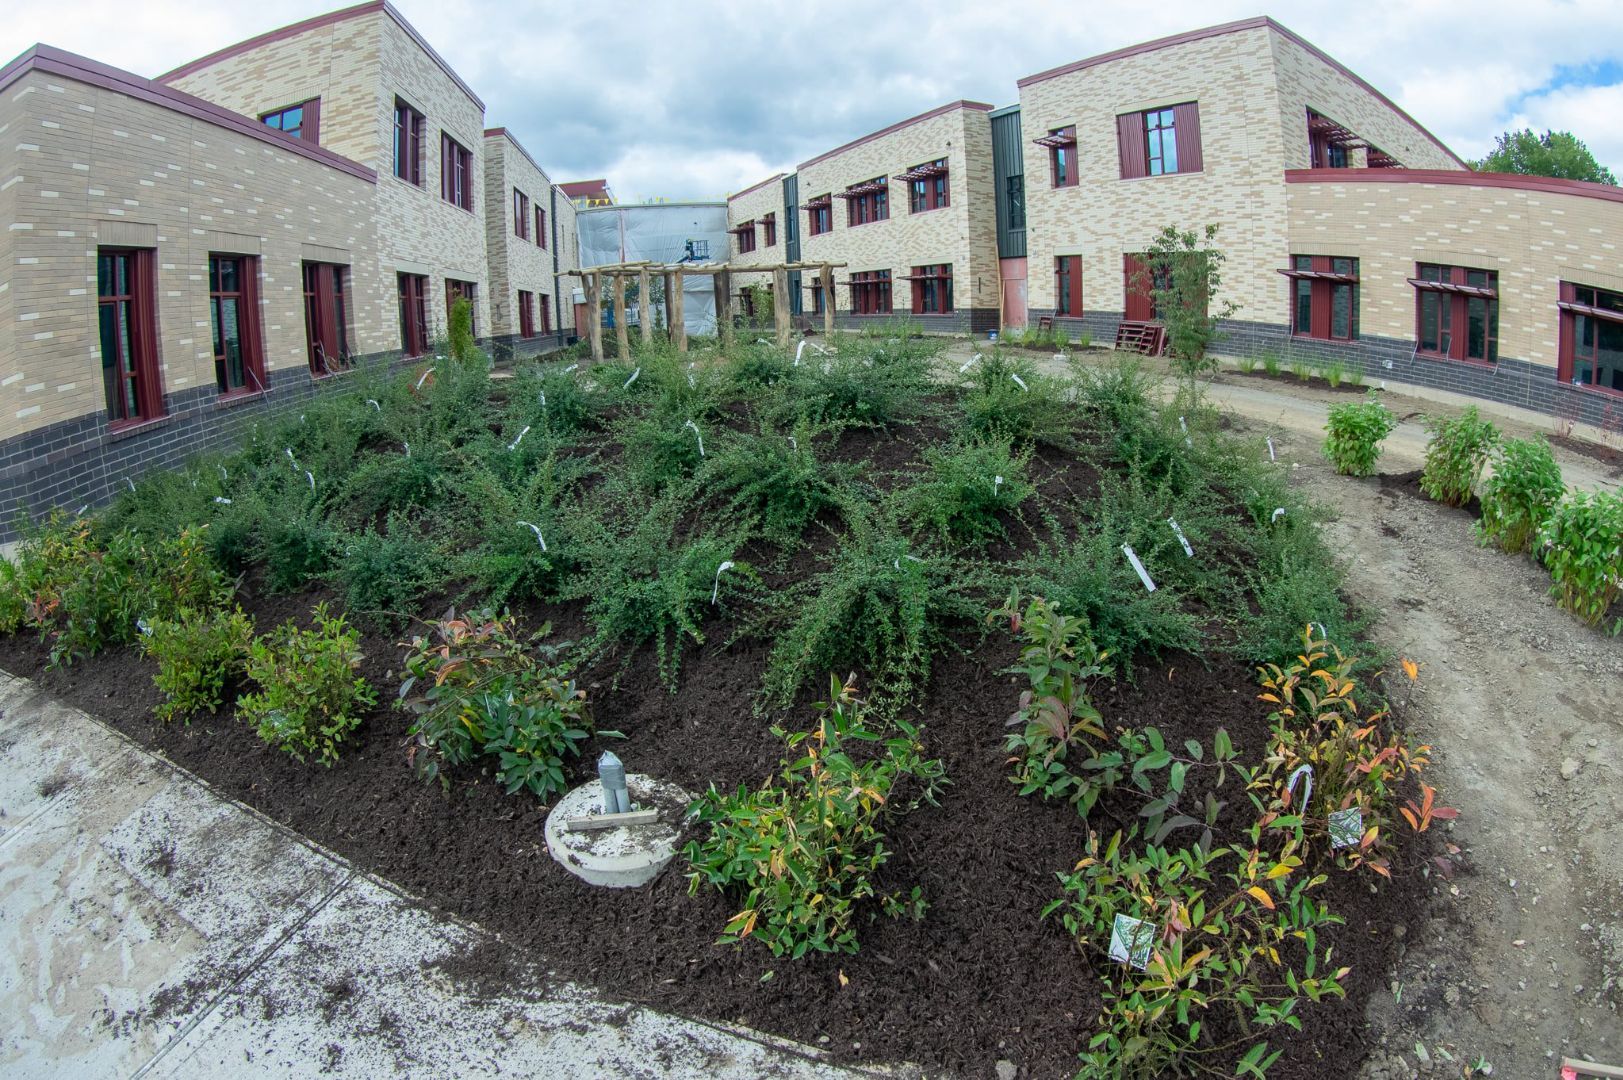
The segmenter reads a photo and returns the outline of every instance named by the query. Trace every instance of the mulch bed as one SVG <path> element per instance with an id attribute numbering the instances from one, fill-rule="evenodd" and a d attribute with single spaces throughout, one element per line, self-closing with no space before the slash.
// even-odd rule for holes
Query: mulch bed
<path id="1" fill-rule="evenodd" d="M 922 922 L 879 918 L 860 929 L 861 952 L 788 961 L 757 947 L 717 947 L 715 938 L 739 905 L 710 889 L 690 898 L 680 856 L 660 879 L 641 889 L 617 891 L 590 888 L 552 862 L 542 836 L 544 809 L 527 797 L 506 797 L 491 777 L 469 768 L 456 774 L 449 794 L 416 778 L 406 763 L 406 719 L 392 708 L 401 634 L 369 634 L 363 671 L 384 699 L 346 745 L 338 766 L 304 765 L 266 746 L 232 714 L 166 726 L 154 720 L 153 665 L 123 648 L 54 671 L 42 671 L 46 650 L 30 636 L 0 639 L 0 667 L 29 677 L 236 798 L 445 910 L 499 932 L 505 948 L 476 950 L 456 966 L 460 979 L 497 985 L 512 975 L 512 950 L 534 958 L 540 969 L 596 986 L 610 995 L 681 1014 L 746 1025 L 825 1048 L 839 1061 L 914 1061 L 933 1074 L 988 1076 L 1004 1058 L 1034 1078 L 1072 1075 L 1078 1050 L 1095 1029 L 1101 1001 L 1098 981 L 1056 918 L 1038 918 L 1083 850 L 1089 826 L 1071 808 L 1018 797 L 1001 746 L 1021 686 L 1002 670 L 1015 660 L 1016 644 L 1003 628 L 963 629 L 959 650 L 940 657 L 920 709 L 928 752 L 943 758 L 951 782 L 940 802 L 892 822 L 885 845 L 895 853 L 876 883 L 881 890 L 921 888 L 930 905 Z M 646 650 L 623 669 L 615 658 L 584 674 L 598 725 L 629 736 L 587 746 L 574 772 L 585 780 L 601 748 L 615 749 L 632 769 L 679 783 L 691 791 L 759 783 L 776 770 L 783 748 L 753 708 L 769 646 L 751 639 L 726 646 L 728 627 L 707 625 L 708 644 L 686 650 L 678 692 L 667 693 Z M 1287 1050 L 1270 1077 L 1351 1077 L 1366 1054 L 1365 1002 L 1383 988 L 1396 943 L 1390 927 L 1421 924 L 1429 885 L 1417 871 L 1428 852 L 1415 843 L 1400 854 L 1393 884 L 1332 868 L 1320 894 L 1347 922 L 1334 933 L 1336 964 L 1351 966 L 1347 1000 L 1304 1006 L 1304 1033 L 1259 1032 Z M 1227 727 L 1244 761 L 1258 760 L 1267 728 L 1254 671 L 1234 660 L 1175 655 L 1140 665 L 1135 680 L 1100 686 L 1096 702 L 1110 725 L 1159 726 L 1173 746 Z M 239 599 L 262 629 L 288 617 L 304 618 L 325 592 L 266 596 L 250 578 Z M 1039 484 L 1088 491 L 1095 479 L 1063 455 L 1045 454 L 1033 467 Z M 529 626 L 550 617 L 556 637 L 580 639 L 588 627 L 578 605 L 527 611 Z M 1105 801 L 1090 824 L 1106 834 L 1134 819 L 1137 803 Z M 1225 822 L 1249 821 L 1249 803 L 1232 773 L 1219 795 L 1228 800 Z M 911 455 L 893 446 L 884 466 L 905 469 Z M 807 727 L 814 713 L 803 707 L 781 720 Z M 1233 1018 L 1212 1015 L 1209 1026 L 1220 1035 Z"/>
<path id="2" fill-rule="evenodd" d="M 1612 476 L 1623 477 L 1623 452 L 1613 447 L 1566 435 L 1552 434 L 1548 436 L 1551 443 L 1573 453 L 1589 458 L 1613 469 Z"/>
<path id="3" fill-rule="evenodd" d="M 1224 374 L 1246 379 L 1258 380 L 1286 384 L 1302 388 L 1318 390 L 1333 394 L 1364 395 L 1370 387 L 1367 381 L 1362 385 L 1355 385 L 1346 380 L 1333 387 L 1322 375 L 1316 374 L 1305 381 L 1286 369 L 1273 376 L 1264 370 L 1259 369 L 1249 373 L 1237 370 L 1225 370 Z"/>

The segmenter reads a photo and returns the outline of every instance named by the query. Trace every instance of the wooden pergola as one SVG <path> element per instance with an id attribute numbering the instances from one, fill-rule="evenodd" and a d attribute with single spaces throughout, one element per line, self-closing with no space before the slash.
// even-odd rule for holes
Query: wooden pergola
<path id="1" fill-rule="evenodd" d="M 789 287 L 790 272 L 817 272 L 824 296 L 824 332 L 834 333 L 833 269 L 848 265 L 843 262 L 806 262 L 737 266 L 726 263 L 689 263 L 667 264 L 639 261 L 604 265 L 567 271 L 565 275 L 582 277 L 586 296 L 588 331 L 592 360 L 604 361 L 601 316 L 602 282 L 610 282 L 617 347 L 622 358 L 629 356 L 629 333 L 626 321 L 626 284 L 635 277 L 644 314 L 639 323 L 643 343 L 652 342 L 654 331 L 647 300 L 651 278 L 657 273 L 663 280 L 669 332 L 679 351 L 688 352 L 682 277 L 705 275 L 713 277 L 719 335 L 724 345 L 731 343 L 733 333 L 732 274 L 771 274 L 773 279 L 775 328 L 778 345 L 788 347 L 792 338 Z"/>

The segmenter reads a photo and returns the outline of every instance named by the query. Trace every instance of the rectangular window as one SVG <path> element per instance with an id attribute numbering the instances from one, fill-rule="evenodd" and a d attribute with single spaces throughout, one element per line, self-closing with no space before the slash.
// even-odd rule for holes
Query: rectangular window
<path id="1" fill-rule="evenodd" d="M 540 303 L 540 332 L 544 334 L 551 333 L 552 328 L 551 319 L 551 296 L 543 294 L 539 297 Z"/>
<path id="2" fill-rule="evenodd" d="M 763 246 L 768 247 L 777 246 L 777 237 L 775 213 L 766 213 L 761 220 L 761 225 L 763 234 L 762 241 Z"/>
<path id="3" fill-rule="evenodd" d="M 290 136 L 312 144 L 319 144 L 319 128 L 320 98 L 315 98 L 295 105 L 260 115 L 260 120 L 267 126 L 281 131 Z"/>
<path id="4" fill-rule="evenodd" d="M 261 391 L 265 389 L 263 352 L 258 318 L 257 287 L 258 260 L 250 256 L 209 255 L 210 304 L 213 348 L 217 385 L 222 395 Z"/>
<path id="5" fill-rule="evenodd" d="M 522 239 L 530 239 L 530 201 L 527 196 L 515 188 L 513 192 L 513 217 L 515 234 Z"/>
<path id="6" fill-rule="evenodd" d="M 441 133 L 442 198 L 460 208 L 472 212 L 472 154 L 447 134 Z"/>
<path id="7" fill-rule="evenodd" d="M 347 322 L 344 294 L 344 266 L 313 262 L 305 262 L 302 269 L 307 339 L 307 358 L 313 376 L 320 377 L 348 367 Z"/>
<path id="8" fill-rule="evenodd" d="M 398 274 L 399 311 L 402 347 L 407 357 L 417 357 L 427 354 L 430 339 L 426 313 L 427 278 L 419 275 Z"/>
<path id="9" fill-rule="evenodd" d="M 1078 179 L 1075 126 L 1070 125 L 1061 128 L 1051 129 L 1046 137 L 1036 141 L 1048 150 L 1050 163 L 1052 186 L 1056 188 L 1076 186 Z"/>
<path id="10" fill-rule="evenodd" d="M 470 310 L 470 323 L 473 335 L 478 338 L 478 309 L 475 283 L 446 278 L 446 295 L 447 327 L 450 323 L 450 314 L 457 299 L 467 299 Z"/>
<path id="11" fill-rule="evenodd" d="M 1081 317 L 1083 312 L 1082 303 L 1082 288 L 1081 257 L 1077 255 L 1056 256 L 1056 315 L 1075 317 Z"/>
<path id="12" fill-rule="evenodd" d="M 1008 200 L 1008 225 L 1011 230 L 1025 229 L 1024 191 L 1023 174 L 1006 177 L 1006 189 Z"/>
<path id="13" fill-rule="evenodd" d="M 1117 116 L 1120 176 L 1124 179 L 1198 172 L 1203 169 L 1198 106 L 1194 101 Z"/>
<path id="14" fill-rule="evenodd" d="M 1306 111 L 1310 156 L 1309 168 L 1349 168 L 1347 143 L 1356 139 L 1353 133 L 1331 120 L 1310 109 Z"/>
<path id="15" fill-rule="evenodd" d="M 422 150 L 424 116 L 397 97 L 395 105 L 393 152 L 393 170 L 396 177 L 419 186 L 423 185 Z"/>
<path id="16" fill-rule="evenodd" d="M 1569 282 L 1560 282 L 1560 344 L 1558 378 L 1564 383 L 1623 394 L 1623 294 Z"/>
<path id="17" fill-rule="evenodd" d="M 946 157 L 912 167 L 897 177 L 908 183 L 909 207 L 911 213 L 919 213 L 947 207 L 950 203 L 949 171 Z"/>
<path id="18" fill-rule="evenodd" d="M 888 219 L 888 186 L 886 177 L 881 176 L 853 186 L 844 193 L 848 209 L 848 226 L 853 227 Z"/>
<path id="19" fill-rule="evenodd" d="M 805 208 L 808 214 L 808 230 L 810 235 L 814 236 L 824 234 L 832 231 L 832 196 L 824 195 L 813 199 L 806 204 Z"/>
<path id="20" fill-rule="evenodd" d="M 953 309 L 952 282 L 952 264 L 938 264 L 912 267 L 912 313 L 917 314 L 950 314 Z"/>
<path id="21" fill-rule="evenodd" d="M 1299 336 L 1328 340 L 1350 341 L 1358 338 L 1359 288 L 1359 265 L 1357 259 L 1339 257 L 1293 255 L 1291 269 L 1282 272 L 1292 283 L 1291 317 L 1292 333 Z"/>
<path id="22" fill-rule="evenodd" d="M 1409 280 L 1417 295 L 1416 332 L 1419 352 L 1437 358 L 1488 363 L 1497 362 L 1497 273 L 1492 271 L 1436 264 L 1417 264 L 1417 277 Z"/>
<path id="23" fill-rule="evenodd" d="M 533 294 L 527 291 L 520 290 L 517 294 L 517 301 L 519 321 L 519 333 L 522 338 L 530 338 L 535 336 L 533 305 Z"/>
<path id="24" fill-rule="evenodd" d="M 853 273 L 850 278 L 852 297 L 852 313 L 862 315 L 892 314 L 891 272 L 887 270 L 872 271 Z"/>
<path id="25" fill-rule="evenodd" d="M 736 227 L 733 231 L 736 237 L 739 255 L 756 251 L 756 237 L 754 221 L 747 221 Z"/>
<path id="26" fill-rule="evenodd" d="M 110 424 L 117 425 L 158 418 L 164 414 L 163 394 L 160 386 L 156 342 L 156 287 L 152 249 L 98 249 L 98 312 L 105 401 Z"/>
<path id="27" fill-rule="evenodd" d="M 819 315 L 824 314 L 824 305 L 825 301 L 823 288 L 820 282 L 816 282 L 811 285 L 812 303 L 812 314 Z"/>
<path id="28" fill-rule="evenodd" d="M 535 235 L 537 245 L 543 249 L 548 248 L 547 219 L 546 210 L 537 204 L 535 208 Z"/>

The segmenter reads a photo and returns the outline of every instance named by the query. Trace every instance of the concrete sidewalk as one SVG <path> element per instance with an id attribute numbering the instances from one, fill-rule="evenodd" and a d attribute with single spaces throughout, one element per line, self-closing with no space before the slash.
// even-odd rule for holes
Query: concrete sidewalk
<path id="1" fill-rule="evenodd" d="M 588 989 L 534 975 L 527 985 L 486 993 L 456 981 L 457 962 L 475 949 L 504 947 L 479 929 L 425 910 L 388 885 L 231 800 L 23 680 L 0 673 L 0 923 L 7 931 L 0 961 L 0 1072 L 9 1077 L 491 1076 L 600 1077 L 851 1077 L 859 1074 L 820 1064 L 814 1050 L 602 1000 Z"/>

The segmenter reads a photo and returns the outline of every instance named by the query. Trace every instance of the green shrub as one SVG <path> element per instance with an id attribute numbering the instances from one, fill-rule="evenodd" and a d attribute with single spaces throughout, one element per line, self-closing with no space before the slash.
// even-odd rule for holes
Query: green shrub
<path id="1" fill-rule="evenodd" d="M 452 358 L 460 364 L 470 364 L 476 358 L 476 348 L 473 330 L 473 316 L 471 304 L 464 298 L 458 298 L 452 305 L 449 318 L 449 347 Z"/>
<path id="2" fill-rule="evenodd" d="M 1313 368 L 1307 361 L 1291 361 L 1290 368 L 1291 372 L 1302 382 L 1306 382 L 1311 379 L 1313 372 Z"/>
<path id="3" fill-rule="evenodd" d="M 219 709 L 228 682 L 244 673 L 254 634 L 252 621 L 239 608 L 200 612 L 186 607 L 171 617 L 154 616 L 140 642 L 143 653 L 159 665 L 153 682 L 166 698 L 154 711 L 158 718 L 167 722 L 180 717 L 189 723 L 191 715 L 205 711 L 212 714 Z"/>
<path id="4" fill-rule="evenodd" d="M 1333 361 L 1326 366 L 1324 373 L 1328 385 L 1332 388 L 1339 388 L 1346 375 L 1346 365 L 1340 361 Z"/>
<path id="5" fill-rule="evenodd" d="M 409 617 L 421 597 L 446 585 L 446 566 L 433 544 L 421 537 L 403 516 L 392 515 L 385 534 L 372 528 L 346 539 L 344 553 L 330 574 L 331 582 L 342 591 L 346 611 L 377 626 L 397 624 Z"/>
<path id="6" fill-rule="evenodd" d="M 1450 506 L 1462 506 L 1471 498 L 1486 466 L 1491 452 L 1499 440 L 1499 433 L 1492 423 L 1480 419 L 1476 406 L 1470 406 L 1458 418 L 1427 417 L 1426 426 L 1430 433 L 1420 485 L 1427 497 Z"/>
<path id="7" fill-rule="evenodd" d="M 1507 552 L 1518 553 L 1530 550 L 1536 535 L 1565 491 L 1559 466 L 1547 441 L 1542 436 L 1525 440 L 1507 439 L 1498 446 L 1492 473 L 1482 485 L 1481 498 L 1482 513 L 1479 529 L 1484 541 L 1495 543 Z"/>
<path id="8" fill-rule="evenodd" d="M 645 493 L 657 493 L 692 475 L 703 460 L 699 447 L 704 430 L 698 423 L 658 411 L 632 420 L 622 426 L 623 461 L 632 480 Z"/>
<path id="9" fill-rule="evenodd" d="M 967 433 L 976 438 L 1012 440 L 1023 445 L 1038 443 L 1068 447 L 1075 445 L 1077 411 L 1068 396 L 1069 387 L 1059 380 L 1041 373 L 1030 359 L 1007 356 L 996 350 L 971 365 L 966 375 L 969 385 L 959 400 Z"/>
<path id="10" fill-rule="evenodd" d="M 777 956 L 801 957 L 810 952 L 857 952 L 857 924 L 862 902 L 877 895 L 873 877 L 889 858 L 883 830 L 886 820 L 932 801 L 945 779 L 941 761 L 923 758 L 919 729 L 899 719 L 890 727 L 874 727 L 853 686 L 833 677 L 829 702 L 820 703 L 817 730 L 790 734 L 775 726 L 772 730 L 789 748 L 779 776 L 753 792 L 741 786 L 735 794 L 722 795 L 713 787 L 693 805 L 693 816 L 706 833 L 686 847 L 691 892 L 706 884 L 742 898 L 744 908 L 728 921 L 721 941 L 759 940 Z M 923 902 L 914 888 L 912 898 L 887 897 L 880 907 L 886 914 L 922 910 Z"/>
<path id="11" fill-rule="evenodd" d="M 17 633 L 26 623 L 28 612 L 28 601 L 23 590 L 19 567 L 9 559 L 0 555 L 0 634 L 9 635 Z"/>
<path id="12" fill-rule="evenodd" d="M 769 541 L 779 545 L 793 544 L 816 515 L 836 505 L 840 489 L 854 480 L 857 471 L 853 465 L 819 461 L 813 449 L 814 428 L 803 424 L 790 437 L 766 430 L 757 435 L 742 435 L 728 439 L 704 462 L 693 486 L 705 499 L 723 500 L 727 520 L 751 522 Z"/>
<path id="13" fill-rule="evenodd" d="M 1035 490 L 1027 479 L 1030 453 L 1014 451 L 1006 437 L 926 449 L 924 456 L 927 472 L 921 480 L 898 495 L 904 515 L 916 528 L 948 542 L 978 547 L 1006 535 L 1002 517 L 1015 514 Z"/>
<path id="14" fill-rule="evenodd" d="M 1380 444 L 1397 426 L 1397 420 L 1371 390 L 1365 400 L 1355 403 L 1335 405 L 1329 411 L 1324 450 L 1340 474 L 1361 477 L 1371 475 L 1381 451 Z"/>
<path id="15" fill-rule="evenodd" d="M 1590 493 L 1573 491 L 1552 508 L 1538 535 L 1543 560 L 1555 581 L 1551 591 L 1560 606 L 1590 626 L 1602 626 L 1611 607 L 1623 593 L 1623 496 L 1613 492 Z M 1610 629 L 1613 634 L 1623 631 L 1623 618 L 1619 618 Z"/>
<path id="16" fill-rule="evenodd" d="M 307 754 L 315 753 L 327 767 L 337 761 L 340 743 L 361 723 L 360 708 L 376 705 L 376 693 L 357 671 L 363 656 L 359 649 L 359 633 L 348 627 L 342 615 L 330 619 L 324 602 L 311 613 L 315 628 L 304 632 L 293 622 L 284 623 L 251 644 L 246 674 L 260 688 L 258 693 L 244 695 L 236 702 L 240 716 L 255 727 L 261 740 L 305 762 Z"/>
<path id="17" fill-rule="evenodd" d="M 1268 376 L 1275 377 L 1280 374 L 1282 362 L 1281 358 L 1277 353 L 1267 352 L 1262 357 L 1263 368 Z"/>
<path id="18" fill-rule="evenodd" d="M 1252 374 L 1257 371 L 1261 363 L 1260 359 L 1253 355 L 1248 354 L 1238 358 L 1236 362 L 1237 370 L 1245 374 Z"/>
<path id="19" fill-rule="evenodd" d="M 840 345 L 836 355 L 812 357 L 810 349 L 788 378 L 777 383 L 767 413 L 777 426 L 789 428 L 802 421 L 816 424 L 884 427 L 913 417 L 921 411 L 925 396 L 935 389 L 932 380 L 932 359 L 940 349 L 939 343 L 915 343 L 900 337 L 894 344 L 865 337 Z"/>

